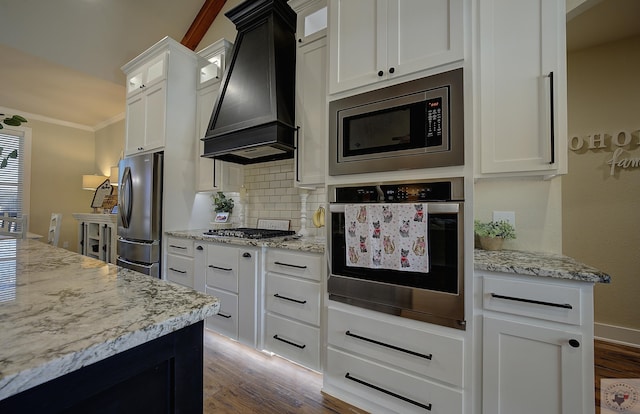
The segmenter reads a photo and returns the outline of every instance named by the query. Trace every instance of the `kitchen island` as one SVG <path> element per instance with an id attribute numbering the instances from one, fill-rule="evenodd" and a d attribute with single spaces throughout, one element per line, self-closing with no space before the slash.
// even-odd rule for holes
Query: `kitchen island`
<path id="1" fill-rule="evenodd" d="M 0 412 L 93 412 L 97 411 L 138 412 L 175 411 L 198 412 L 202 410 L 202 320 L 217 313 L 219 306 L 217 298 L 33 240 L 0 239 Z"/>

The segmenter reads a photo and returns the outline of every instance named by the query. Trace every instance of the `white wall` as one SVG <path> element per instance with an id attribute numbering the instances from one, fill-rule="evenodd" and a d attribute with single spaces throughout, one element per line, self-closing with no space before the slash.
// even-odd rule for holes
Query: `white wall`
<path id="1" fill-rule="evenodd" d="M 610 325 L 635 330 L 635 343 L 640 344 L 640 307 L 637 303 L 640 296 L 640 214 L 640 167 L 617 168 L 612 176 L 608 162 L 617 146 L 612 143 L 612 136 L 622 129 L 631 132 L 632 144 L 623 147 L 623 158 L 640 159 L 640 51 L 640 36 L 568 54 L 569 136 L 582 140 L 593 134 L 603 134 L 605 147 L 591 150 L 584 146 L 581 150 L 569 151 L 569 173 L 563 180 L 563 251 L 568 255 L 611 274 L 612 284 L 595 286 L 595 308 L 596 336 L 600 325 Z"/>

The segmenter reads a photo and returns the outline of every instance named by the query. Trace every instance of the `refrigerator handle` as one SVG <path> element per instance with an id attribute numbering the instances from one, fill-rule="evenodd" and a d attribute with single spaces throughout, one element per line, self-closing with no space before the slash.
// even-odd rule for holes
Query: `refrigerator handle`
<path id="1" fill-rule="evenodd" d="M 122 180 L 120 188 L 119 207 L 118 209 L 122 223 L 124 228 L 129 228 L 129 221 L 131 217 L 132 201 L 131 199 L 132 195 L 132 186 L 131 169 L 127 166 L 124 171 Z"/>

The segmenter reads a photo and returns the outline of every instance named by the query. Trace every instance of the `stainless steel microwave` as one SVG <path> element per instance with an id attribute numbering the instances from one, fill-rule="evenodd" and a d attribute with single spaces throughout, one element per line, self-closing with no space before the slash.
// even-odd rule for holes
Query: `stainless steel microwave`
<path id="1" fill-rule="evenodd" d="M 462 68 L 329 102 L 329 175 L 337 175 L 464 165 L 464 142 L 463 79 Z"/>

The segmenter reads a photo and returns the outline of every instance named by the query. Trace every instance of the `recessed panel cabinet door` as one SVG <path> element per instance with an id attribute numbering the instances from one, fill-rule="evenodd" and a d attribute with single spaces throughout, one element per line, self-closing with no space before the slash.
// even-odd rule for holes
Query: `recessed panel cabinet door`
<path id="1" fill-rule="evenodd" d="M 537 172 L 541 174 L 566 173 L 567 104 L 566 99 L 565 0 L 535 0 L 523 1 L 501 0 L 481 0 L 479 4 L 479 78 L 480 104 L 478 108 L 480 115 L 480 174 L 495 173 L 518 173 Z"/>
<path id="2" fill-rule="evenodd" d="M 462 60 L 464 56 L 463 0 L 334 0 L 329 2 L 330 58 L 329 92 L 332 94 L 363 86 L 386 81 L 428 69 L 433 69 L 443 65 Z"/>
<path id="3" fill-rule="evenodd" d="M 583 364 L 582 335 L 564 330 L 531 325 L 499 318 L 485 317 L 483 331 L 483 412 L 495 414 L 583 414 L 582 370 Z"/>

